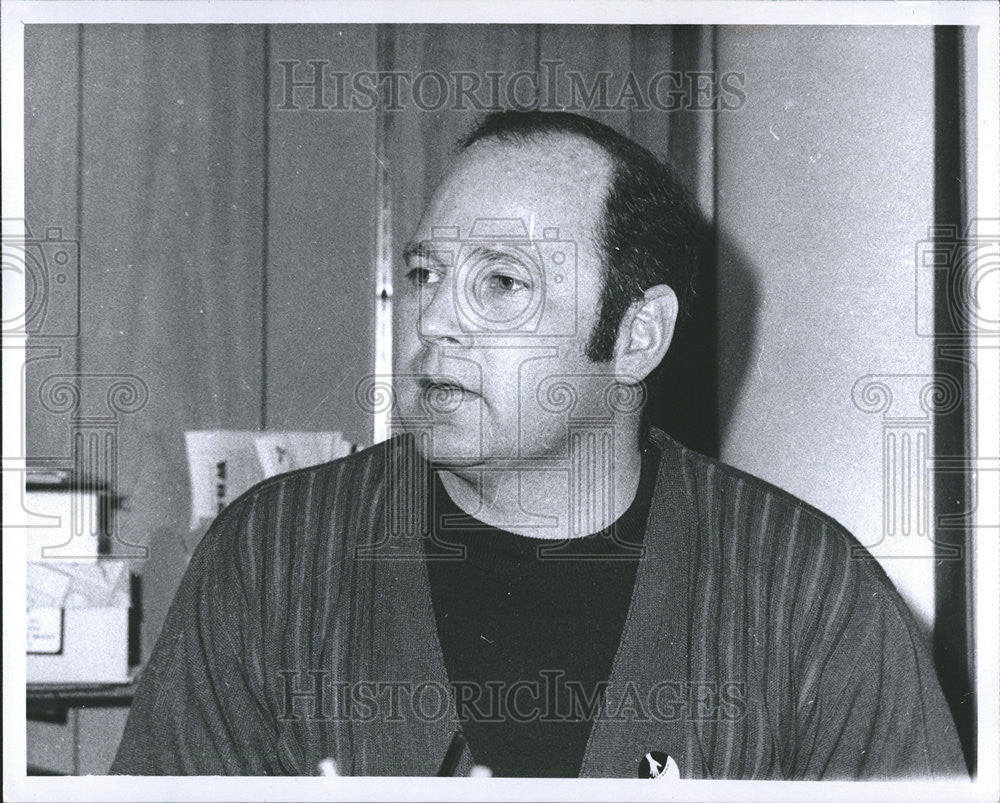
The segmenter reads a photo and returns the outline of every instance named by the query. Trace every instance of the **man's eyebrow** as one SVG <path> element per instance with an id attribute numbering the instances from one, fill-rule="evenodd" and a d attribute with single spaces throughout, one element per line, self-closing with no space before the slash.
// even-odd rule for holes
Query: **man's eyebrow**
<path id="1" fill-rule="evenodd" d="M 513 263 L 524 265 L 526 261 L 524 256 L 520 249 L 512 247 L 508 249 L 503 247 L 498 248 L 480 245 L 470 248 L 469 257 L 477 259 L 481 259 L 489 263 L 506 263 L 515 262 Z"/>
<path id="2" fill-rule="evenodd" d="M 445 261 L 440 256 L 442 249 L 425 240 L 417 242 L 411 242 L 405 246 L 402 253 L 402 258 L 407 265 L 414 259 L 423 259 L 444 265 Z"/>
<path id="3" fill-rule="evenodd" d="M 424 259 L 443 267 L 451 266 L 457 255 L 456 250 L 462 244 L 456 244 L 454 249 L 431 241 L 424 240 L 417 242 L 412 242 L 405 246 L 402 253 L 402 258 L 408 266 L 413 259 Z M 520 264 L 525 264 L 524 255 L 516 248 L 499 248 L 482 245 L 475 245 L 465 254 L 466 258 L 482 259 L 490 263 L 495 262 L 514 262 Z"/>

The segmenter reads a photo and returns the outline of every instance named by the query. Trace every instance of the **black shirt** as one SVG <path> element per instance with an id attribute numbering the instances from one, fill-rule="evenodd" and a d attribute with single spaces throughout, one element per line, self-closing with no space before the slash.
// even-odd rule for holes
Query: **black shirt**
<path id="1" fill-rule="evenodd" d="M 577 777 L 594 716 L 609 676 L 630 603 L 654 484 L 658 453 L 654 446 L 644 450 L 639 486 L 632 504 L 614 524 L 595 534 L 562 541 L 527 537 L 494 528 L 464 513 L 452 501 L 435 473 L 434 537 L 426 546 L 431 593 L 440 641 L 459 716 L 474 759 L 498 776 L 533 777 Z"/>

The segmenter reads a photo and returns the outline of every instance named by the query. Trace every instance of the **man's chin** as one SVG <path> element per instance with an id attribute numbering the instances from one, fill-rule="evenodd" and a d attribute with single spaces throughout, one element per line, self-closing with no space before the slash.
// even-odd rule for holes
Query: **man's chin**
<path id="1" fill-rule="evenodd" d="M 478 431 L 468 432 L 466 428 L 447 423 L 422 423 L 418 426 L 404 425 L 398 430 L 412 436 L 417 453 L 424 459 L 445 468 L 464 468 L 473 467 L 483 464 L 487 458 L 483 450 L 483 443 Z"/>
<path id="2" fill-rule="evenodd" d="M 418 450 L 425 459 L 441 467 L 453 469 L 468 468 L 479 466 L 485 462 L 487 457 L 483 452 L 481 443 L 476 439 L 469 439 L 445 437 L 431 437 L 418 445 Z"/>

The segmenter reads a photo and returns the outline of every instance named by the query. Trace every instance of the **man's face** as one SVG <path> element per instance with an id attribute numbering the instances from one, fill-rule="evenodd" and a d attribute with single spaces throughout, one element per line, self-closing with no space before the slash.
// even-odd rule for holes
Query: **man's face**
<path id="1" fill-rule="evenodd" d="M 606 394 L 612 381 L 611 366 L 592 363 L 583 352 L 597 318 L 603 276 L 595 231 L 603 212 L 603 199 L 610 173 L 610 162 L 597 147 L 573 137 L 552 136 L 535 143 L 480 142 L 465 151 L 436 190 L 407 248 L 396 291 L 395 361 L 396 423 L 410 431 L 428 436 L 424 456 L 449 466 L 530 465 L 540 459 L 566 457 L 570 422 L 608 420 Z"/>

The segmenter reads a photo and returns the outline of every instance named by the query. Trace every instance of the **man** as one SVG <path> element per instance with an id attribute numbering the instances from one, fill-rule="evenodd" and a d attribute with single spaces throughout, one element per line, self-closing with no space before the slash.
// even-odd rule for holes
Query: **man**
<path id="1" fill-rule="evenodd" d="M 836 522 L 778 489 L 690 451 L 644 422 L 644 385 L 660 364 L 687 303 L 705 229 L 669 171 L 649 153 L 601 124 L 567 113 L 492 114 L 469 136 L 406 247 L 396 329 L 395 423 L 405 434 L 344 460 L 267 480 L 220 514 L 192 561 L 140 685 L 113 771 L 118 773 L 315 774 L 328 758 L 348 775 L 467 774 L 477 762 L 497 775 L 821 779 L 949 775 L 966 771 L 953 725 L 913 619 L 876 562 L 854 558 L 859 544 Z"/>

